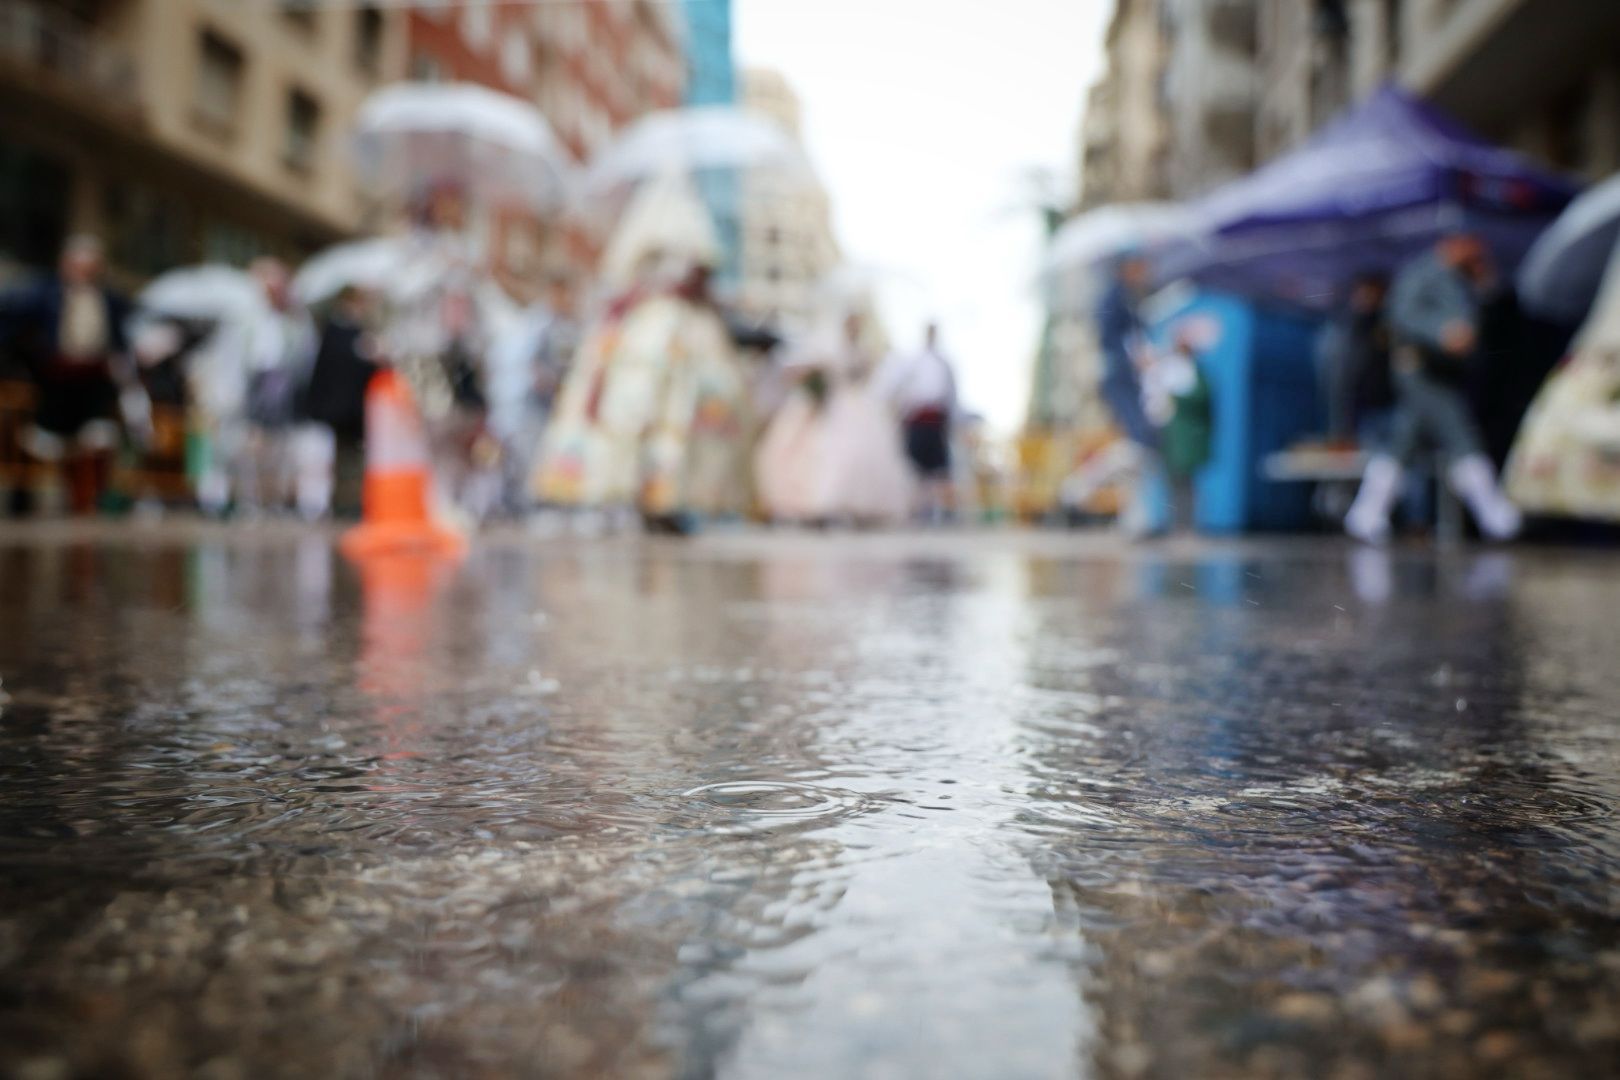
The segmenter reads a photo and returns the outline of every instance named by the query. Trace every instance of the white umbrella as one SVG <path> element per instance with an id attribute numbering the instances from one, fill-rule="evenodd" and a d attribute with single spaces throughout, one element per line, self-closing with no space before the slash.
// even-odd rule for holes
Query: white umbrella
<path id="1" fill-rule="evenodd" d="M 602 258 L 602 278 L 615 287 L 624 287 L 649 270 L 652 261 L 668 260 L 680 263 L 700 262 L 715 265 L 722 251 L 712 219 L 691 180 L 680 172 L 667 171 L 639 190 L 618 224 Z"/>
<path id="2" fill-rule="evenodd" d="M 1132 249 L 1146 249 L 1158 244 L 1192 235 L 1193 227 L 1189 213 L 1177 203 L 1143 202 L 1105 205 L 1080 214 L 1066 222 L 1054 235 L 1043 262 L 1043 269 L 1048 276 L 1068 271 L 1092 268 Z"/>
<path id="3" fill-rule="evenodd" d="M 345 287 L 353 286 L 395 297 L 415 295 L 451 268 L 441 251 L 413 241 L 410 237 L 388 236 L 341 243 L 325 249 L 305 262 L 293 279 L 292 294 L 305 305 L 318 304 L 334 296 Z"/>
<path id="4" fill-rule="evenodd" d="M 232 415 L 241 409 L 246 392 L 248 339 L 252 329 L 272 311 L 262 284 L 246 272 L 226 265 L 202 265 L 175 269 L 155 277 L 137 296 L 140 313 L 130 328 L 139 335 L 155 316 L 212 322 L 213 328 L 188 361 L 187 370 L 197 405 L 213 417 Z"/>
<path id="5" fill-rule="evenodd" d="M 268 306 L 262 285 L 245 271 L 226 265 L 206 264 L 170 270 L 153 279 L 137 296 L 139 306 L 149 312 L 181 319 L 221 321 L 234 317 L 254 315 Z"/>
<path id="6" fill-rule="evenodd" d="M 362 177 L 375 189 L 406 192 L 426 182 L 447 181 L 464 185 L 474 198 L 516 198 L 540 210 L 561 206 L 569 196 L 573 167 L 568 155 L 539 109 L 522 99 L 473 84 L 398 83 L 375 92 L 362 105 L 356 119 L 354 145 Z"/>
<path id="7" fill-rule="evenodd" d="M 1060 227 L 1052 239 L 1043 260 L 1039 283 L 1045 290 L 1050 308 L 1075 312 L 1089 307 L 1101 289 L 1110 262 L 1132 249 L 1150 252 L 1155 246 L 1196 236 L 1197 229 L 1190 214 L 1179 204 L 1157 202 L 1108 204 L 1079 214 Z"/>
<path id="8" fill-rule="evenodd" d="M 1518 276 L 1519 297 L 1533 312 L 1573 324 L 1591 310 L 1606 268 L 1620 238 L 1620 176 L 1615 176 L 1589 189 L 1570 204 L 1533 244 L 1521 265 Z"/>
<path id="9" fill-rule="evenodd" d="M 586 186 L 591 193 L 599 195 L 658 176 L 671 170 L 686 172 L 714 169 L 773 169 L 794 177 L 809 177 L 812 172 L 800 146 L 782 128 L 764 116 L 735 106 L 696 106 L 658 111 L 638 120 L 598 155 L 588 168 Z"/>

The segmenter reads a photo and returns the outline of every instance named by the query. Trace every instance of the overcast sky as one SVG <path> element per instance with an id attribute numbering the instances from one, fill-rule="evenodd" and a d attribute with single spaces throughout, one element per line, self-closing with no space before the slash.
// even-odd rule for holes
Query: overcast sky
<path id="1" fill-rule="evenodd" d="M 891 269 L 894 282 L 882 296 L 891 334 L 899 344 L 914 344 L 930 308 L 940 319 L 947 351 L 957 363 L 965 404 L 986 414 L 998 432 L 1011 433 L 1022 423 L 1040 311 L 1030 284 L 1039 250 L 1039 218 L 1029 206 L 1029 170 L 1045 166 L 1072 186 L 1077 132 L 1085 89 L 1097 75 L 1111 0 L 734 0 L 737 63 L 777 68 L 803 100 L 805 142 L 833 200 L 837 237 L 852 260 Z"/>

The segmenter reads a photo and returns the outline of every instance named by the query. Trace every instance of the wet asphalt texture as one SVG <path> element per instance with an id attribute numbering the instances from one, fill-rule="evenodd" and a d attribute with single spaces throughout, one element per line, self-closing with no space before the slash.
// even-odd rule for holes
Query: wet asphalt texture
<path id="1" fill-rule="evenodd" d="M 677 540 L 482 538 L 460 564 L 390 558 L 355 566 L 336 552 L 331 532 L 259 526 L 0 525 L 0 1077 L 33 1080 L 86 1077 L 1428 1077 L 1620 1076 L 1620 552 L 1352 547 L 1331 540 L 1175 541 L 1132 549 L 1105 535 L 1044 533 L 810 535 L 745 532 Z"/>

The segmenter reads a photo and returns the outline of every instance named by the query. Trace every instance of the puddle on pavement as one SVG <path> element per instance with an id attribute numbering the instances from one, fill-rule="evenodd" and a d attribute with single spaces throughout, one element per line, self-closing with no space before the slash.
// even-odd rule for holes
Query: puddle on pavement
<path id="1" fill-rule="evenodd" d="M 877 542 L 557 546 L 489 545 L 460 567 L 398 561 L 351 568 L 319 537 L 241 543 L 216 533 L 187 544 L 13 542 L 0 552 L 0 1076 L 1123 1076 L 1599 1075 L 1620 1063 L 1620 733 L 1611 629 L 1620 583 L 1602 557 L 1350 554 L 1333 545 L 1066 557 L 1005 543 L 932 544 L 925 559 Z"/>

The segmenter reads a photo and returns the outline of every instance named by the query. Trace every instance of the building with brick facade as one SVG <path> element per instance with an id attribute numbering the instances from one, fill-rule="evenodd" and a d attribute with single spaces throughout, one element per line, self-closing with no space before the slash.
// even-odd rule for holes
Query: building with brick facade
<path id="1" fill-rule="evenodd" d="M 493 0 L 443 0 L 411 9 L 407 16 L 407 71 L 414 80 L 474 82 L 535 103 L 573 156 L 583 164 L 628 123 L 650 111 L 680 104 L 685 83 L 682 27 L 668 6 L 643 0 L 614 3 L 499 4 Z M 492 267 L 510 291 L 522 296 L 546 271 L 567 267 L 586 270 L 598 252 L 601 238 L 576 225 L 555 231 L 520 207 L 495 207 L 483 226 Z"/>

